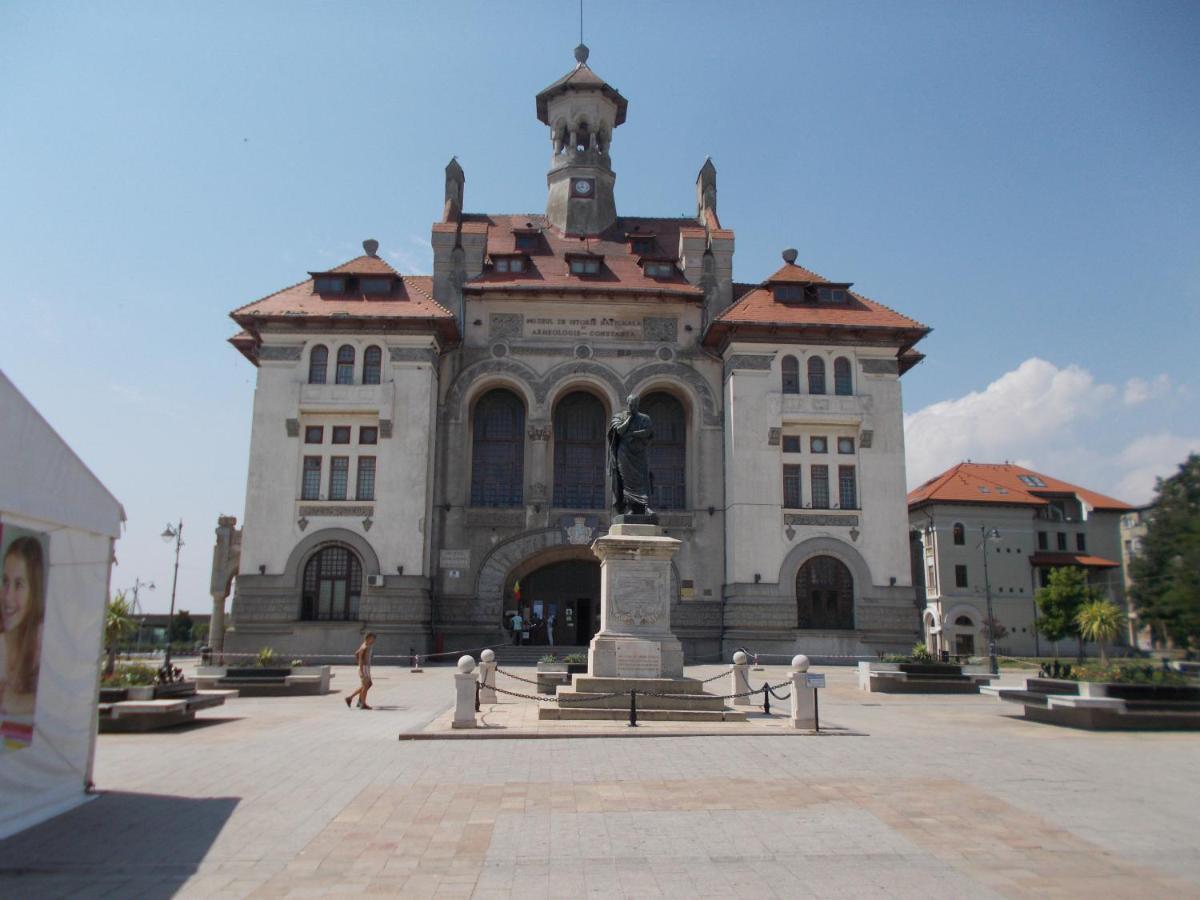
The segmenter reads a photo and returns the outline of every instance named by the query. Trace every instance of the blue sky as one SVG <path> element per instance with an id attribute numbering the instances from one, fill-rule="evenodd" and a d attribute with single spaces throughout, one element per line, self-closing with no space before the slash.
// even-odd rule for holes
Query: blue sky
<path id="1" fill-rule="evenodd" d="M 710 154 L 718 167 L 721 220 L 737 232 L 735 278 L 754 282 L 776 269 L 782 248 L 798 247 L 801 262 L 935 327 L 922 346 L 929 358 L 904 378 L 911 483 L 962 459 L 1013 459 L 1136 503 L 1200 441 L 1195 350 L 1200 315 L 1200 7 L 1193 3 L 640 3 L 589 3 L 584 30 L 593 68 L 630 99 L 629 119 L 614 137 L 618 209 L 632 215 L 692 213 L 696 170 Z M 518 212 L 542 209 L 550 143 L 534 114 L 534 94 L 569 69 L 579 29 L 576 3 L 7 3 L 0 6 L 0 299 L 4 327 L 0 366 L 125 504 L 129 520 L 112 581 L 121 588 L 139 576 L 159 584 L 144 606 L 167 608 L 171 554 L 157 536 L 169 518 L 186 521 L 178 604 L 203 612 L 216 515 L 242 515 L 254 369 L 229 346 L 231 309 L 358 253 L 369 236 L 402 272 L 429 272 L 429 224 L 440 214 L 443 165 L 456 153 L 466 170 L 468 210 Z"/>

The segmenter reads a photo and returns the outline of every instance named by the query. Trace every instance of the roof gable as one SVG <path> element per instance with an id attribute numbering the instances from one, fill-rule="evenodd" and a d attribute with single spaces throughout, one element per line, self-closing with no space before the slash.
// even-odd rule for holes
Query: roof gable
<path id="1" fill-rule="evenodd" d="M 907 499 L 910 507 L 938 502 L 949 503 L 981 503 L 1019 505 L 1042 507 L 1048 505 L 1050 497 L 1057 494 L 1074 495 L 1094 510 L 1128 510 L 1134 508 L 1122 501 L 1014 464 L 967 463 L 959 464 L 936 476 L 910 492 Z M 1021 479 L 1023 475 L 1041 482 L 1040 486 Z"/>

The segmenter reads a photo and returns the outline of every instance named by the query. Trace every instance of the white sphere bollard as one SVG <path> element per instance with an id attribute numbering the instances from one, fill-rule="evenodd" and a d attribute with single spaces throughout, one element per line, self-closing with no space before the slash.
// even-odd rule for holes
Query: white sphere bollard
<path id="1" fill-rule="evenodd" d="M 494 685 L 497 665 L 495 661 L 495 652 L 490 649 L 484 649 L 481 653 L 480 662 L 478 670 L 479 692 L 480 703 L 494 704 L 498 702 Z"/>
<path id="2" fill-rule="evenodd" d="M 452 728 L 476 728 L 476 714 L 475 707 L 477 684 L 474 674 L 475 662 L 471 656 L 465 655 L 458 660 L 457 667 L 457 672 L 454 676 L 456 693 L 456 701 L 452 724 Z"/>
<path id="3" fill-rule="evenodd" d="M 494 662 L 495 658 L 495 652 L 491 649 L 484 649 L 481 653 L 481 661 L 487 663 Z"/>
<path id="4" fill-rule="evenodd" d="M 792 668 L 797 671 L 802 672 L 807 672 L 810 666 L 809 658 L 805 655 L 795 655 L 792 660 Z"/>
<path id="5" fill-rule="evenodd" d="M 751 697 L 747 693 L 750 689 L 748 674 L 748 655 L 744 652 L 739 650 L 733 654 L 733 663 L 730 671 L 731 677 L 729 694 L 744 696 L 733 696 L 733 705 L 738 706 L 752 705 Z"/>
<path id="6" fill-rule="evenodd" d="M 792 658 L 790 723 L 793 728 L 807 730 L 816 728 L 816 689 L 808 687 L 806 674 L 810 666 L 809 658 L 804 655 L 797 655 Z"/>
<path id="7" fill-rule="evenodd" d="M 458 660 L 457 667 L 459 672 L 463 674 L 469 674 L 474 671 L 476 663 L 474 659 L 469 655 L 464 655 Z"/>

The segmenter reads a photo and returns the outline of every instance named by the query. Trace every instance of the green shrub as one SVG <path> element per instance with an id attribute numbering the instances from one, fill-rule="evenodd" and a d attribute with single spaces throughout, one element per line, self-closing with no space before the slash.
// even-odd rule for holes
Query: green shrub
<path id="1" fill-rule="evenodd" d="M 587 663 L 587 655 L 583 653 L 573 653 L 565 656 L 563 661 L 569 664 L 583 664 Z"/>
<path id="2" fill-rule="evenodd" d="M 1150 665 L 1108 665 L 1093 663 L 1074 666 L 1065 677 L 1077 681 L 1125 684 L 1137 684 L 1171 686 L 1186 686 L 1190 681 L 1180 673 Z"/>
<path id="3" fill-rule="evenodd" d="M 116 687 L 147 686 L 155 683 L 157 672 L 155 668 L 142 664 L 132 663 L 116 667 L 112 674 L 104 676 L 101 681 L 101 687 Z"/>
<path id="4" fill-rule="evenodd" d="M 260 667 L 271 667 L 276 664 L 277 658 L 276 652 L 268 646 L 264 646 L 258 652 L 256 660 L 256 665 Z"/>
<path id="5" fill-rule="evenodd" d="M 290 663 L 291 667 L 295 668 L 304 666 L 304 661 L 301 659 L 293 659 Z"/>
<path id="6" fill-rule="evenodd" d="M 539 663 L 555 663 L 559 661 L 556 656 L 552 653 L 548 653 L 544 655 L 539 659 Z"/>
<path id="7" fill-rule="evenodd" d="M 926 646 L 923 642 L 918 642 L 912 647 L 911 656 L 912 661 L 919 663 L 931 663 L 935 661 L 933 654 L 929 652 Z"/>

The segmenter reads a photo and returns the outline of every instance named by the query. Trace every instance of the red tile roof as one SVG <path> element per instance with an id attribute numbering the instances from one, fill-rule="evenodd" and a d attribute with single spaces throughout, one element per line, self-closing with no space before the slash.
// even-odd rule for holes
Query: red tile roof
<path id="1" fill-rule="evenodd" d="M 529 268 L 521 273 L 500 273 L 489 267 L 480 275 L 466 283 L 465 290 L 472 293 L 504 291 L 564 291 L 605 294 L 630 292 L 645 295 L 669 295 L 685 299 L 702 300 L 704 291 L 686 280 L 680 271 L 670 278 L 654 278 L 646 275 L 626 236 L 646 232 L 654 237 L 658 248 L 648 257 L 676 259 L 679 251 L 680 233 L 696 226 L 694 219 L 622 217 L 600 236 L 584 238 L 563 235 L 547 223 L 543 214 L 471 215 L 464 215 L 464 231 L 470 226 L 486 230 L 488 256 L 520 252 L 528 254 Z M 598 275 L 570 275 L 567 255 L 583 253 L 603 255 L 603 264 Z M 529 251 L 517 250 L 515 232 L 528 232 L 530 227 L 540 230 L 537 247 Z"/>
<path id="2" fill-rule="evenodd" d="M 1029 556 L 1029 563 L 1034 566 L 1046 566 L 1050 567 L 1075 566 L 1094 568 L 1114 568 L 1119 567 L 1120 563 L 1101 557 L 1076 553 L 1054 552 L 1038 552 Z"/>
<path id="3" fill-rule="evenodd" d="M 537 118 L 546 125 L 552 124 L 548 121 L 548 109 L 549 101 L 560 94 L 573 90 L 599 90 L 617 105 L 614 127 L 623 124 L 626 119 L 628 101 L 614 88 L 596 75 L 585 63 L 581 63 L 572 70 L 536 95 Z"/>
<path id="4" fill-rule="evenodd" d="M 387 262 L 376 256 L 369 256 L 365 255 L 356 258 L 327 271 L 330 273 L 347 274 L 382 275 L 394 275 L 398 274 Z M 313 274 L 326 274 L 324 273 L 309 273 Z"/>
<path id="5" fill-rule="evenodd" d="M 821 283 L 829 283 L 827 279 L 801 266 L 792 263 L 788 263 L 778 270 L 766 280 L 766 283 L 798 283 L 802 284 Z"/>
<path id="6" fill-rule="evenodd" d="M 1128 510 L 1134 508 L 1124 502 L 1014 464 L 961 463 L 931 479 L 908 494 L 908 503 L 910 508 L 929 503 L 980 503 L 1021 505 L 1043 507 L 1049 503 L 1047 497 L 1066 494 L 1076 496 L 1094 510 Z M 1034 486 L 1019 480 L 1022 475 L 1039 479 L 1045 486 Z"/>

